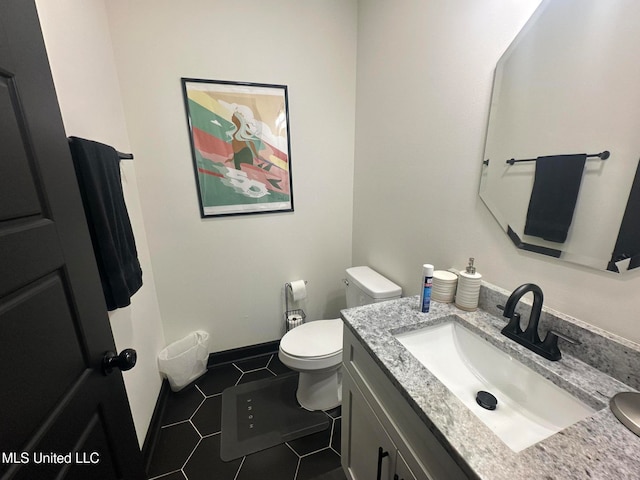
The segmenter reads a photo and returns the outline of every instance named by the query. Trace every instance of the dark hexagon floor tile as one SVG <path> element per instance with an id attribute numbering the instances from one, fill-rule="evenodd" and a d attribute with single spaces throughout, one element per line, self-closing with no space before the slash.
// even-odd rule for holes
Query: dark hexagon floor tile
<path id="1" fill-rule="evenodd" d="M 341 418 L 339 418 L 334 420 L 333 431 L 331 442 L 331 446 L 337 453 L 341 453 Z"/>
<path id="2" fill-rule="evenodd" d="M 339 406 L 334 408 L 330 410 L 324 412 L 332 418 L 336 418 L 341 417 L 341 405 Z"/>
<path id="3" fill-rule="evenodd" d="M 160 477 L 156 477 L 152 480 L 186 480 L 186 478 L 182 472 L 183 471 L 177 471 L 170 474 L 161 476 Z"/>
<path id="4" fill-rule="evenodd" d="M 240 378 L 242 374 L 233 364 L 228 364 L 210 368 L 206 374 L 196 381 L 196 384 L 202 391 L 207 396 L 219 394 L 225 389 L 235 385 Z"/>
<path id="5" fill-rule="evenodd" d="M 222 395 L 217 395 L 215 396 L 209 397 L 205 400 L 192 418 L 193 423 L 201 435 L 204 436 L 220 432 L 221 430 L 221 417 Z"/>
<path id="6" fill-rule="evenodd" d="M 168 397 L 164 410 L 161 423 L 163 426 L 184 421 L 189 419 L 204 400 L 204 396 L 194 385 L 178 392 L 171 392 Z"/>
<path id="7" fill-rule="evenodd" d="M 273 355 L 267 366 L 268 369 L 277 375 L 287 374 L 293 371 L 290 369 L 281 362 L 278 357 L 278 354 L 273 354 Z"/>
<path id="8" fill-rule="evenodd" d="M 154 450 L 148 474 L 152 477 L 175 471 L 181 469 L 189 455 L 200 440 L 200 436 L 189 421 L 161 428 Z"/>
<path id="9" fill-rule="evenodd" d="M 184 470 L 189 480 L 233 480 L 242 462 L 242 458 L 228 462 L 223 462 L 220 458 L 220 435 L 214 435 L 203 438 L 184 468 Z"/>
<path id="10" fill-rule="evenodd" d="M 336 469 L 340 466 L 340 456 L 338 455 L 330 449 L 327 449 L 304 457 L 300 459 L 300 464 L 296 480 L 311 480 L 318 476 Z"/>
<path id="11" fill-rule="evenodd" d="M 293 480 L 298 464 L 299 457 L 285 445 L 281 444 L 259 452 L 246 456 L 236 480 L 276 479 L 281 480 Z"/>
<path id="12" fill-rule="evenodd" d="M 274 375 L 269 370 L 263 369 L 258 370 L 247 373 L 244 373 L 238 383 L 238 384 L 242 384 L 267 378 L 274 378 Z"/>
<path id="13" fill-rule="evenodd" d="M 270 360 L 273 354 L 267 354 L 245 360 L 234 362 L 236 366 L 244 372 L 248 372 L 254 370 L 266 367 Z"/>

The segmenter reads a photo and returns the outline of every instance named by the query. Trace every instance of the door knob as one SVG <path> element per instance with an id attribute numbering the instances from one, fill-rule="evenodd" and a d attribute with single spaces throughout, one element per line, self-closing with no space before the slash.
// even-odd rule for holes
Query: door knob
<path id="1" fill-rule="evenodd" d="M 115 367 L 123 371 L 129 370 L 135 366 L 137 359 L 137 354 L 135 350 L 129 348 L 121 351 L 119 355 L 112 351 L 106 352 L 103 358 L 102 366 L 103 372 L 106 375 L 110 374 Z"/>

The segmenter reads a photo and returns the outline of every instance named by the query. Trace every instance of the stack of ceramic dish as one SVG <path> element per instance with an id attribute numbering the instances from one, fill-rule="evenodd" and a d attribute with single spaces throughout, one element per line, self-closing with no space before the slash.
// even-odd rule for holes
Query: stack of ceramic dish
<path id="1" fill-rule="evenodd" d="M 475 311 L 478 306 L 480 288 L 482 275 L 474 271 L 473 273 L 465 272 L 460 272 L 458 282 L 455 298 L 455 306 L 466 311 Z"/>
<path id="2" fill-rule="evenodd" d="M 433 276 L 431 298 L 432 300 L 444 303 L 451 303 L 454 299 L 458 277 L 457 275 L 448 271 L 438 270 L 433 273 Z"/>

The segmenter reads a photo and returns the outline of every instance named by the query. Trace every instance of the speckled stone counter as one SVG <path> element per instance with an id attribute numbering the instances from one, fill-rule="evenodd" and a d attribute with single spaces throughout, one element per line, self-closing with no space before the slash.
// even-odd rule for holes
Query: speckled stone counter
<path id="1" fill-rule="evenodd" d="M 496 316 L 495 302 L 504 303 L 506 292 L 484 283 L 481 294 L 481 309 L 471 313 L 459 310 L 452 304 L 431 303 L 431 311 L 425 315 L 418 310 L 419 300 L 417 296 L 344 310 L 342 316 L 344 322 L 426 425 L 436 436 L 455 461 L 470 478 L 497 480 L 540 479 L 640 479 L 640 438 L 623 426 L 610 411 L 608 401 L 615 393 L 635 389 L 611 376 L 636 380 L 640 365 L 640 346 L 590 327 L 584 323 L 556 312 L 544 311 L 545 322 L 581 338 L 586 357 L 604 360 L 605 365 L 595 367 L 569 353 L 564 340 L 559 343 L 564 358 L 556 362 L 548 361 L 501 335 L 506 319 Z M 593 415 L 518 453 L 510 449 L 425 367 L 419 362 L 394 338 L 396 334 L 444 322 L 452 318 L 597 410 Z M 518 309 L 528 319 L 524 302 Z M 540 330 L 542 337 L 546 331 L 543 323 Z M 602 352 L 590 352 L 596 345 Z"/>

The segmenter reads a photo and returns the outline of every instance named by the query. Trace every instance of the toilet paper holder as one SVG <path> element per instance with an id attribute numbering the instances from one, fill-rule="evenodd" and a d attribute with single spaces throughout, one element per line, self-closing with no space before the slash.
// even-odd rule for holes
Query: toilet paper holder
<path id="1" fill-rule="evenodd" d="M 287 332 L 292 328 L 306 322 L 305 321 L 306 315 L 302 309 L 289 309 L 289 295 L 292 295 L 291 283 L 287 282 L 284 289 L 285 303 L 284 324 L 285 322 L 285 332 Z M 298 315 L 301 319 L 301 323 L 292 326 L 290 321 L 288 320 L 292 317 L 298 317 Z M 308 283 L 305 279 L 304 283 L 307 284 Z"/>

